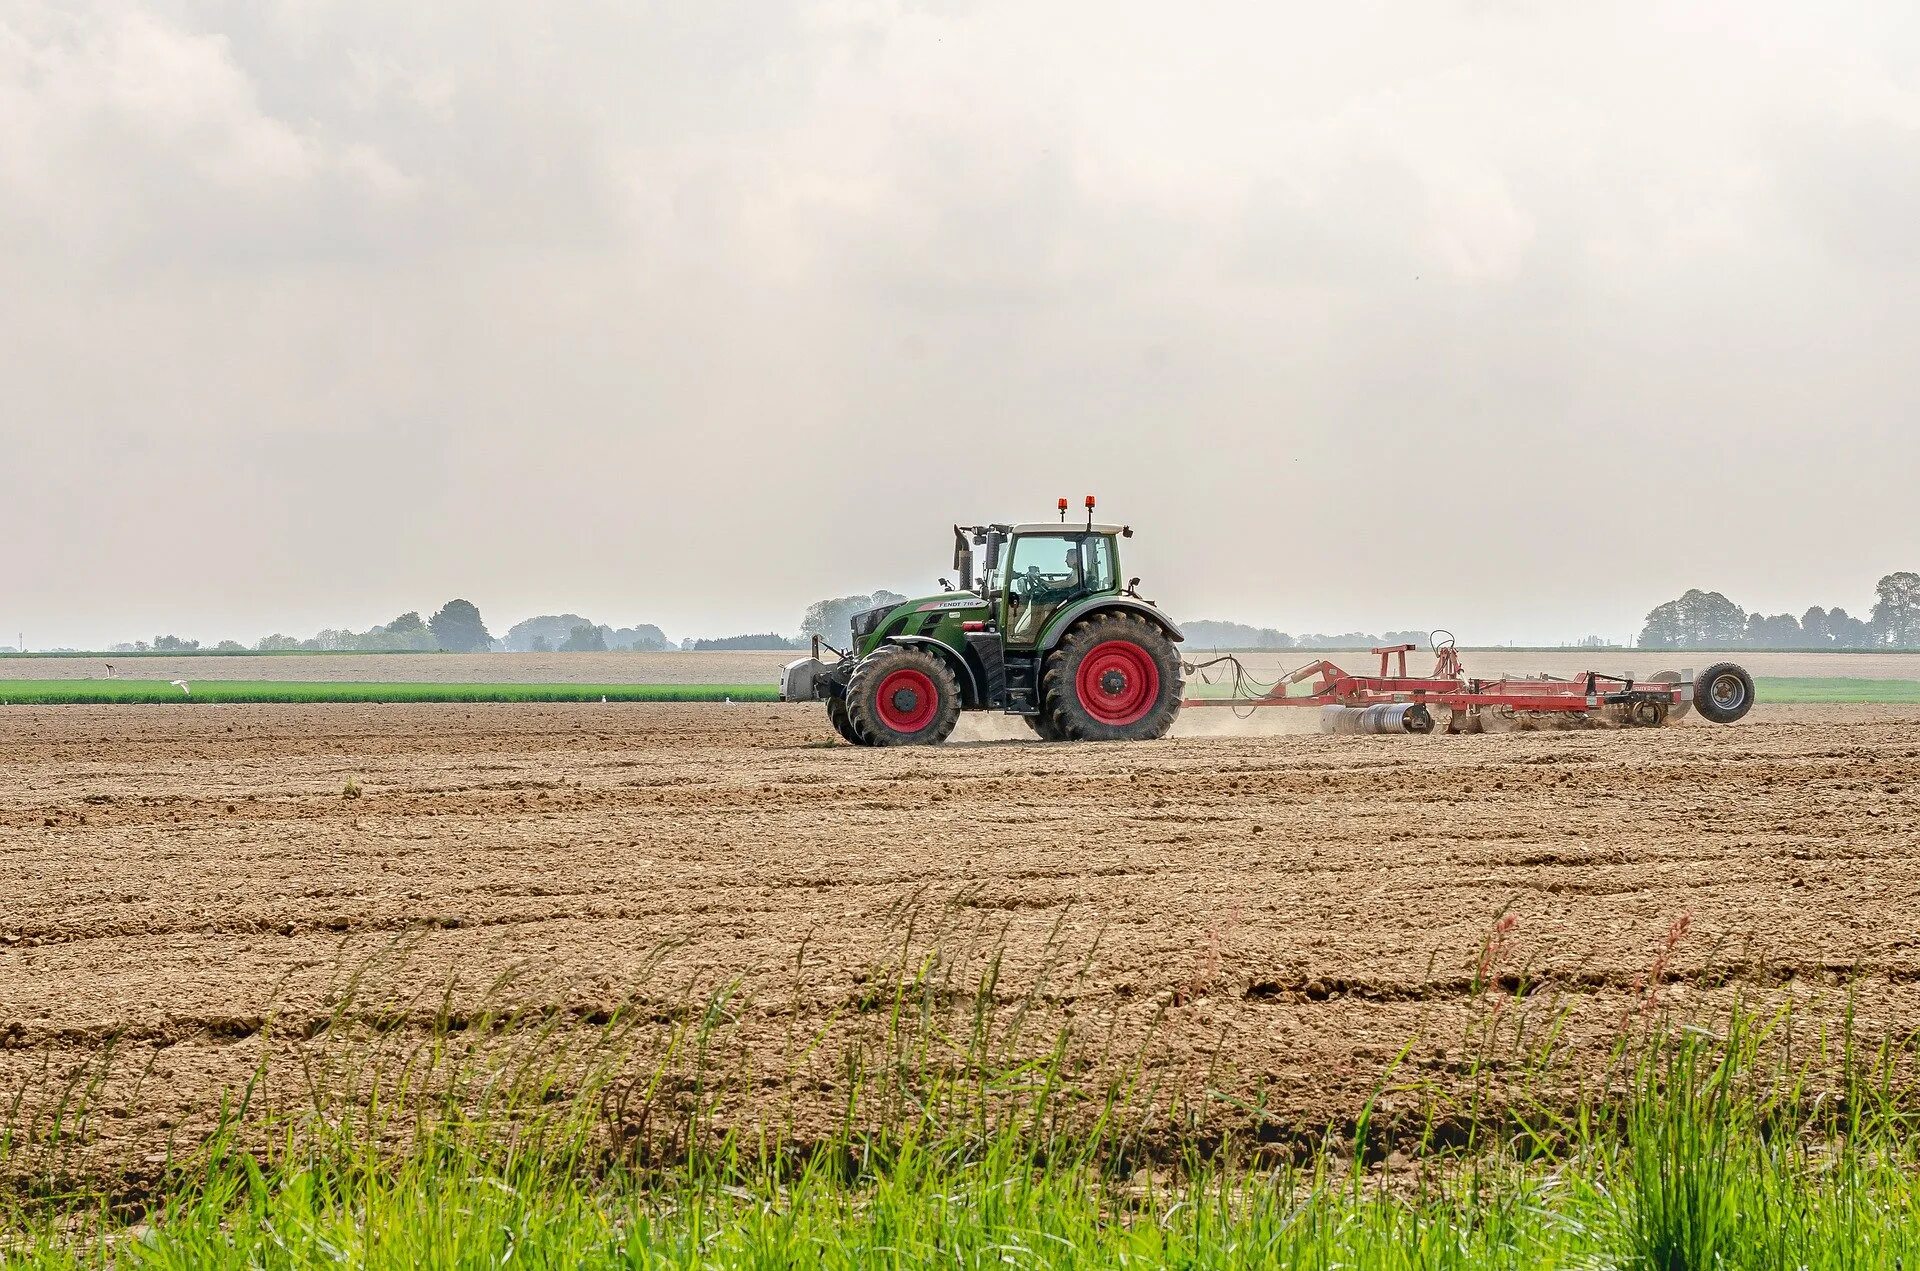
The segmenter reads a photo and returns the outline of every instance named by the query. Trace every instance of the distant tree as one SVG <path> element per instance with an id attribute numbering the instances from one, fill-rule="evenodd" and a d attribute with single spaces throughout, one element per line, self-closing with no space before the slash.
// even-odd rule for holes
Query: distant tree
<path id="1" fill-rule="evenodd" d="M 537 615 L 513 624 L 502 637 L 502 644 L 507 651 L 549 652 L 563 644 L 577 625 L 590 624 L 590 619 L 574 613 Z M 542 649 L 535 649 L 535 640 L 543 641 L 546 647 Z"/>
<path id="2" fill-rule="evenodd" d="M 256 643 L 255 648 L 260 651 L 267 652 L 289 651 L 298 649 L 301 642 L 295 637 L 276 633 L 263 637 Z"/>
<path id="3" fill-rule="evenodd" d="M 1794 648 L 1805 646 L 1805 637 L 1801 624 L 1791 614 L 1764 616 L 1757 612 L 1747 616 L 1746 644 L 1755 648 Z"/>
<path id="4" fill-rule="evenodd" d="M 1747 634 L 1747 616 L 1744 610 L 1719 593 L 1691 589 L 1678 599 L 1658 606 L 1650 612 L 1637 643 L 1641 648 L 1731 648 L 1743 645 Z"/>
<path id="5" fill-rule="evenodd" d="M 360 648 L 362 637 L 351 630 L 343 627 L 322 629 L 315 636 L 300 642 L 299 647 L 304 650 L 329 652 L 350 651 Z"/>
<path id="6" fill-rule="evenodd" d="M 1336 649 L 1366 649 L 1379 646 L 1382 642 L 1378 636 L 1365 632 L 1352 631 L 1338 634 L 1307 634 L 1296 638 L 1296 647 Z"/>
<path id="7" fill-rule="evenodd" d="M 438 647 L 432 630 L 417 611 L 407 611 L 385 625 L 385 634 L 395 647 L 429 651 Z"/>
<path id="8" fill-rule="evenodd" d="M 1827 628 L 1832 646 L 1841 649 L 1864 649 L 1872 647 L 1875 642 L 1874 630 L 1866 621 L 1852 617 L 1844 608 L 1835 607 L 1827 614 Z"/>
<path id="9" fill-rule="evenodd" d="M 1286 633 L 1232 621 L 1201 619 L 1182 623 L 1182 629 L 1190 646 L 1198 648 L 1227 649 L 1273 649 L 1294 647 L 1294 638 Z"/>
<path id="10" fill-rule="evenodd" d="M 428 624 L 439 648 L 455 652 L 473 652 L 486 651 L 491 647 L 492 639 L 476 606 L 464 599 L 453 599 L 432 616 Z"/>
<path id="11" fill-rule="evenodd" d="M 800 629 L 803 636 L 817 635 L 828 644 L 844 648 L 852 643 L 851 620 L 859 614 L 877 607 L 898 605 L 908 598 L 884 589 L 868 595 L 854 595 L 813 602 L 804 613 Z"/>
<path id="12" fill-rule="evenodd" d="M 1880 579 L 1876 588 L 1876 600 L 1871 619 L 1871 627 L 1877 643 L 1902 648 L 1920 647 L 1920 574 L 1905 571 L 1887 574 Z"/>
<path id="13" fill-rule="evenodd" d="M 1805 647 L 1816 648 L 1824 647 L 1834 643 L 1830 628 L 1828 611 L 1817 605 L 1808 608 L 1800 620 L 1802 635 Z"/>
<path id="14" fill-rule="evenodd" d="M 607 646 L 600 628 L 588 623 L 582 623 L 574 628 L 558 648 L 558 652 L 607 652 Z"/>
<path id="15" fill-rule="evenodd" d="M 696 651 L 731 651 L 735 650 L 762 651 L 788 650 L 806 646 L 805 642 L 771 633 L 760 633 L 711 639 L 700 639 L 683 642 L 683 649 L 688 647 Z"/>
<path id="16" fill-rule="evenodd" d="M 673 647 L 659 627 L 648 624 L 638 624 L 629 628 L 615 628 L 605 624 L 596 624 L 576 613 L 540 615 L 517 622 L 503 636 L 501 642 L 506 651 L 549 652 L 565 644 L 576 627 L 583 625 L 595 626 L 607 649 L 631 649 L 639 651 L 667 650 Z"/>
<path id="17" fill-rule="evenodd" d="M 417 612 L 408 612 L 381 626 L 376 626 L 361 634 L 346 633 L 339 640 L 341 648 L 368 651 L 432 651 L 439 647 L 433 633 Z"/>
<path id="18" fill-rule="evenodd" d="M 216 651 L 229 652 L 236 652 L 245 651 L 245 647 L 237 641 L 228 639 L 220 641 L 215 647 Z"/>
<path id="19" fill-rule="evenodd" d="M 674 647 L 659 627 L 649 624 L 638 624 L 634 627 L 614 629 L 602 626 L 601 630 L 609 649 L 625 649 L 638 652 L 665 651 Z"/>
<path id="20" fill-rule="evenodd" d="M 179 652 L 194 651 L 200 649 L 200 642 L 196 640 L 185 640 L 171 634 L 156 637 L 152 644 L 153 651 Z"/>

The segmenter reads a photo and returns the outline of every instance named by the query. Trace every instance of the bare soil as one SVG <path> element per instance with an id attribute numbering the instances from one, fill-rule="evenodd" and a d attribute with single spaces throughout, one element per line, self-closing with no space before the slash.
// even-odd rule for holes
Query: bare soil
<path id="1" fill-rule="evenodd" d="M 243 1083 L 268 1044 L 299 1049 L 302 1021 L 327 1015 L 348 972 L 424 1030 L 446 999 L 457 1011 L 503 990 L 592 1022 L 625 1002 L 670 1006 L 735 982 L 738 1036 L 769 1052 L 858 1008 L 875 972 L 910 940 L 981 939 L 1005 951 L 995 1003 L 1030 1001 L 1171 1077 L 1265 1103 L 1274 1123 L 1304 1129 L 1352 1118 L 1392 1068 L 1444 1090 L 1469 1080 L 1471 1036 L 1521 987 L 1564 1017 L 1570 1059 L 1598 1063 L 1620 1028 L 1661 1007 L 1853 999 L 1863 1031 L 1920 1029 L 1920 709 L 1761 706 L 1740 726 L 1423 738 L 1289 736 L 1294 720 L 1258 720 L 1277 735 L 1192 736 L 1241 724 L 1195 720 L 1168 741 L 1122 746 L 1036 744 L 1016 722 L 968 719 L 959 742 L 919 750 L 862 750 L 835 743 L 816 707 L 613 704 L 0 708 L 0 1089 L 45 1102 L 111 1048 L 118 1071 L 114 1110 L 88 1128 L 110 1160 L 152 1160 Z"/>

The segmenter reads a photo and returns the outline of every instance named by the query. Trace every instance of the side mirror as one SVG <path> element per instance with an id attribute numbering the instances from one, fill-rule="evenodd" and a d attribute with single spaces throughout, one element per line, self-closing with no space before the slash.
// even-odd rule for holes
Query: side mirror
<path id="1" fill-rule="evenodd" d="M 1137 588 L 1142 578 L 1136 576 L 1128 580 L 1127 592 L 1130 594 L 1137 594 Z"/>
<path id="2" fill-rule="evenodd" d="M 950 581 L 943 577 L 936 581 L 943 591 L 953 591 L 954 587 Z"/>

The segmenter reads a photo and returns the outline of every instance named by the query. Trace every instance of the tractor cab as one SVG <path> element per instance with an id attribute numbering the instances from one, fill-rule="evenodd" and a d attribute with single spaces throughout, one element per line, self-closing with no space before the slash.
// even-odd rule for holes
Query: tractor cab
<path id="1" fill-rule="evenodd" d="M 1061 522 L 955 527 L 955 568 L 961 577 L 960 590 L 976 592 L 987 605 L 990 620 L 1009 649 L 1030 649 L 1041 643 L 1054 617 L 1080 601 L 1105 596 L 1134 595 L 1131 584 L 1122 587 L 1118 540 L 1133 535 L 1129 526 L 1093 523 L 1093 499 L 1089 495 L 1087 522 L 1073 525 L 1065 524 L 1066 499 L 1060 500 Z M 973 547 L 984 549 L 983 569 L 975 582 Z"/>
<path id="2" fill-rule="evenodd" d="M 1006 549 L 1004 571 L 992 589 L 991 602 L 1007 647 L 1030 648 L 1038 644 L 1054 616 L 1078 600 L 1120 593 L 1117 541 L 1123 527 L 1104 525 L 1068 528 L 1037 524 L 1014 526 Z"/>

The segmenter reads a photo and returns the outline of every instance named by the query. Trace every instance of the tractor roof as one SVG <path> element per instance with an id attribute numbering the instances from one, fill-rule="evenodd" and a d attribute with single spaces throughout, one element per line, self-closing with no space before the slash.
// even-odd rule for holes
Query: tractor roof
<path id="1" fill-rule="evenodd" d="M 1120 525 L 1096 523 L 1090 527 L 1084 522 L 1043 522 L 1016 524 L 1010 527 L 1010 531 L 1015 534 L 1062 534 L 1087 533 L 1117 535 L 1123 532 L 1124 527 Z"/>

